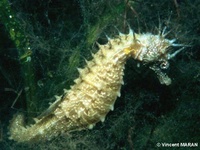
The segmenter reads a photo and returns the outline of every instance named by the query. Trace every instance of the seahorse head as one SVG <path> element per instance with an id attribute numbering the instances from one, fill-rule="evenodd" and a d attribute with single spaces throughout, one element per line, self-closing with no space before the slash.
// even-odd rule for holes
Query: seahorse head
<path id="1" fill-rule="evenodd" d="M 167 85 L 171 84 L 171 80 L 166 74 L 162 72 L 162 69 L 167 69 L 169 66 L 168 60 L 169 60 L 174 57 L 181 51 L 185 48 L 186 45 L 180 44 L 176 44 L 175 41 L 177 40 L 173 39 L 171 40 L 166 38 L 165 29 L 165 27 L 162 33 L 161 31 L 158 35 L 150 34 L 152 33 L 139 34 L 135 33 L 130 29 L 128 37 L 132 36 L 132 38 L 133 42 L 129 48 L 125 49 L 125 53 L 129 53 L 134 59 L 144 63 L 146 64 L 148 63 L 152 63 L 153 65 L 149 67 L 156 73 L 159 79 L 161 84 L 165 84 Z M 183 47 L 172 53 L 171 54 L 172 50 L 171 47 L 179 47 Z"/>
<path id="2" fill-rule="evenodd" d="M 154 35 L 150 33 L 140 34 L 136 34 L 135 32 L 134 37 L 134 44 L 132 45 L 134 49 L 132 55 L 133 58 L 137 60 L 141 61 L 145 63 L 155 62 L 160 61 L 166 61 L 170 59 L 180 52 L 184 47 L 182 44 L 175 44 L 175 39 L 173 39 L 171 40 L 166 38 L 164 34 L 159 35 Z M 178 50 L 173 53 L 171 53 L 171 50 L 173 50 L 169 48 L 174 46 L 182 46 L 183 48 L 182 48 Z"/>

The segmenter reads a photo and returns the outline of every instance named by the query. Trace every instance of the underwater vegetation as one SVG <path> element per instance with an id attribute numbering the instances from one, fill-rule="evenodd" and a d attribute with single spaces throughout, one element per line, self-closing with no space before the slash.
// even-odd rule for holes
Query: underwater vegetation
<path id="1" fill-rule="evenodd" d="M 0 75 L 1 84 L 0 89 L 0 145 L 3 150 L 15 149 L 19 150 L 28 149 L 70 149 L 74 150 L 83 149 L 159 149 L 156 144 L 159 143 L 179 143 L 184 142 L 196 143 L 200 141 L 199 129 L 200 123 L 200 85 L 200 56 L 199 52 L 200 44 L 200 8 L 200 2 L 197 0 L 192 1 L 188 0 L 179 1 L 177 0 L 165 0 L 161 1 L 151 0 L 117 0 L 109 1 L 105 0 L 99 1 L 94 0 L 52 1 L 46 1 L 2 0 L 0 3 Z M 149 69 L 147 65 L 141 65 L 137 68 L 137 62 L 133 60 L 129 60 L 126 65 L 124 80 L 124 85 L 121 90 L 121 97 L 117 99 L 114 111 L 109 113 L 104 123 L 98 123 L 93 130 L 78 131 L 66 134 L 53 139 L 46 143 L 34 144 L 17 144 L 16 142 L 8 140 L 8 130 L 9 122 L 15 113 L 22 112 L 26 115 L 26 123 L 32 123 L 32 118 L 37 116 L 47 108 L 49 103 L 53 103 L 55 100 L 54 95 L 61 95 L 64 88 L 69 89 L 74 79 L 78 77 L 77 67 L 83 67 L 85 64 L 84 59 L 91 59 L 91 52 L 95 53 L 98 49 L 94 42 L 98 41 L 101 45 L 107 42 L 105 34 L 114 37 L 118 34 L 116 28 L 123 33 L 128 33 L 127 22 L 136 33 L 144 33 L 148 32 L 157 34 L 159 30 L 159 26 L 164 27 L 169 31 L 167 38 L 172 39 L 177 39 L 176 43 L 191 45 L 174 58 L 170 63 L 169 69 L 165 70 L 172 78 L 172 84 L 168 86 L 161 85 L 153 71 Z"/>

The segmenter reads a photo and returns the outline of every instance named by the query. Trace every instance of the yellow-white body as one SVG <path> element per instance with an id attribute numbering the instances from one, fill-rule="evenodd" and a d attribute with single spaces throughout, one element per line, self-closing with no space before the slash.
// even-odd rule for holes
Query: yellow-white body
<path id="1" fill-rule="evenodd" d="M 164 38 L 163 36 L 147 34 L 145 38 L 145 34 L 134 34 L 131 29 L 128 35 L 119 33 L 118 38 L 112 39 L 108 39 L 108 43 L 105 45 L 99 45 L 99 51 L 93 55 L 93 59 L 90 61 L 86 61 L 87 64 L 84 69 L 78 69 L 80 75 L 75 81 L 75 83 L 70 90 L 66 91 L 62 97 L 58 97 L 56 102 L 50 106 L 49 113 L 37 119 L 35 124 L 27 127 L 24 124 L 24 120 L 23 115 L 19 114 L 15 116 L 11 122 L 9 130 L 10 134 L 10 139 L 20 142 L 33 142 L 51 139 L 61 133 L 80 129 L 91 128 L 99 121 L 104 121 L 106 116 L 109 111 L 114 109 L 114 104 L 117 98 L 120 94 L 121 85 L 123 84 L 124 66 L 128 58 L 131 57 L 137 60 L 145 62 L 145 63 L 157 61 L 167 55 L 167 47 L 171 46 L 173 42 Z"/>

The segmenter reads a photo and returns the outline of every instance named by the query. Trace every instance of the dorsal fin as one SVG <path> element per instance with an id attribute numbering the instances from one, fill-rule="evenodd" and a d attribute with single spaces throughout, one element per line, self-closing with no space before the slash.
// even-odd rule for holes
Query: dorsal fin
<path id="1" fill-rule="evenodd" d="M 55 95 L 56 101 L 52 103 L 50 103 L 50 105 L 48 109 L 43 112 L 36 118 L 33 119 L 37 122 L 37 120 L 39 120 L 44 117 L 52 113 L 62 101 L 62 100 L 64 96 L 64 95 L 59 96 Z"/>

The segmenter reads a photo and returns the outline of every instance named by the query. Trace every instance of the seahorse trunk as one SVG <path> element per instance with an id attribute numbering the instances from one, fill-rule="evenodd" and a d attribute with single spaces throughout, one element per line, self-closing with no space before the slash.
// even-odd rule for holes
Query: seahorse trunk
<path id="1" fill-rule="evenodd" d="M 62 97 L 59 103 L 54 110 L 47 115 L 37 120 L 37 122 L 29 127 L 25 127 L 23 121 L 22 115 L 17 115 L 12 121 L 10 127 L 10 139 L 20 142 L 33 141 L 39 141 L 52 138 L 63 132 L 77 130 L 87 128 L 92 128 L 97 122 L 105 120 L 105 117 L 109 111 L 114 109 L 114 104 L 117 96 L 120 96 L 120 90 L 123 83 L 123 74 L 124 67 L 126 60 L 130 55 L 124 51 L 131 45 L 133 38 L 133 33 L 128 35 L 121 35 L 120 38 L 114 39 L 109 39 L 108 44 L 104 45 L 99 45 L 100 49 L 94 56 L 93 54 L 93 60 L 89 61 L 86 61 L 87 65 L 84 69 L 78 69 L 80 76 L 75 81 L 76 84 L 72 86 L 70 90 L 65 93 Z"/>

